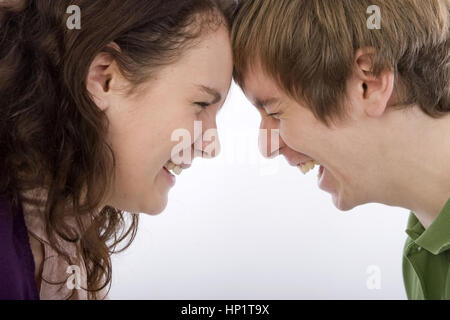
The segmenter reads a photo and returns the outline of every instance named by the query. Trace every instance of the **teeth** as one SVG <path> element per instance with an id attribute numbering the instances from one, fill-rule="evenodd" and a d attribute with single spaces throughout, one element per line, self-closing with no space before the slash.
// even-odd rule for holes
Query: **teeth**
<path id="1" fill-rule="evenodd" d="M 303 174 L 307 174 L 310 170 L 314 169 L 315 165 L 318 164 L 316 161 L 308 161 L 308 162 L 299 166 L 300 169 Z"/>
<path id="2" fill-rule="evenodd" d="M 173 162 L 169 160 L 167 164 L 165 166 L 168 170 L 173 172 L 174 174 L 179 175 L 180 175 L 183 169 L 179 166 L 174 164 Z"/>
<path id="3" fill-rule="evenodd" d="M 175 166 L 172 171 L 177 175 L 180 175 L 183 169 L 181 167 L 177 166 Z"/>

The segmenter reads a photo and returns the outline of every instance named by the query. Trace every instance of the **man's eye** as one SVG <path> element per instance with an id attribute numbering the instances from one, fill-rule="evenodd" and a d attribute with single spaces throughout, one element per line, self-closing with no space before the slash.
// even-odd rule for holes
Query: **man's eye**
<path id="1" fill-rule="evenodd" d="M 202 108 L 206 108 L 210 106 L 210 103 L 204 102 L 195 102 L 194 104 L 201 107 Z"/>
<path id="2" fill-rule="evenodd" d="M 268 114 L 268 116 L 273 118 L 278 119 L 278 116 L 281 114 L 279 113 L 270 113 L 272 114 Z"/>

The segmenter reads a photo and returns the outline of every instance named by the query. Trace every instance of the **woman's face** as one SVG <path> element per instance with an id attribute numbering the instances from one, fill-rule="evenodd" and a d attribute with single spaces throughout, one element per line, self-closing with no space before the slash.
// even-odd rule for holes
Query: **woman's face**
<path id="1" fill-rule="evenodd" d="M 115 172 L 115 183 L 107 204 L 127 212 L 158 214 L 167 206 L 168 192 L 175 182 L 175 176 L 165 169 L 172 158 L 173 149 L 184 161 L 173 161 L 186 169 L 194 156 L 213 157 L 217 154 L 211 151 L 211 143 L 217 146 L 220 141 L 203 137 L 206 131 L 216 130 L 216 115 L 223 104 L 230 88 L 232 76 L 232 56 L 228 30 L 225 25 L 202 36 L 194 46 L 186 50 L 178 61 L 159 70 L 153 78 L 134 96 L 125 96 L 120 89 L 126 83 L 114 69 L 116 65 L 110 64 L 114 75 L 110 81 L 110 95 L 102 103 L 109 121 L 109 129 L 108 138 L 114 152 L 116 161 Z M 197 121 L 201 122 L 201 129 L 194 130 L 194 125 Z M 184 138 L 180 138 L 180 132 L 185 132 Z"/>

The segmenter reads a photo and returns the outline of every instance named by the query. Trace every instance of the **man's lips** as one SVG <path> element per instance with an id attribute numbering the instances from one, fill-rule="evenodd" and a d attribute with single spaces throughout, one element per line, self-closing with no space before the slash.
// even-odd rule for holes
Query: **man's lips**
<path id="1" fill-rule="evenodd" d="M 302 157 L 294 158 L 287 157 L 285 154 L 284 156 L 289 164 L 290 165 L 296 167 L 303 165 L 311 161 L 315 161 L 315 160 L 305 155 L 302 155 Z"/>
<path id="2" fill-rule="evenodd" d="M 294 155 L 292 152 L 290 154 L 282 153 L 283 155 L 286 159 L 289 164 L 290 165 L 299 168 L 303 174 L 307 174 L 310 170 L 314 169 L 315 165 L 320 165 L 317 161 L 310 157 L 304 154 L 297 152 L 296 151 Z"/>

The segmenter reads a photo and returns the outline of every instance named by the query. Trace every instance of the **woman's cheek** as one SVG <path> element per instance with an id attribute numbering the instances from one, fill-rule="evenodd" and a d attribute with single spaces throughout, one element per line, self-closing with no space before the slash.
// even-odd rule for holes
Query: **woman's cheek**
<path id="1" fill-rule="evenodd" d="M 191 159 L 191 148 L 197 139 L 202 135 L 202 131 L 200 122 L 195 121 L 201 121 L 192 117 L 188 121 L 184 120 L 183 122 L 179 122 L 176 126 L 172 126 L 168 134 L 169 138 L 166 144 L 166 154 L 174 160 L 174 157 L 178 159 L 182 158 L 184 163 Z"/>

